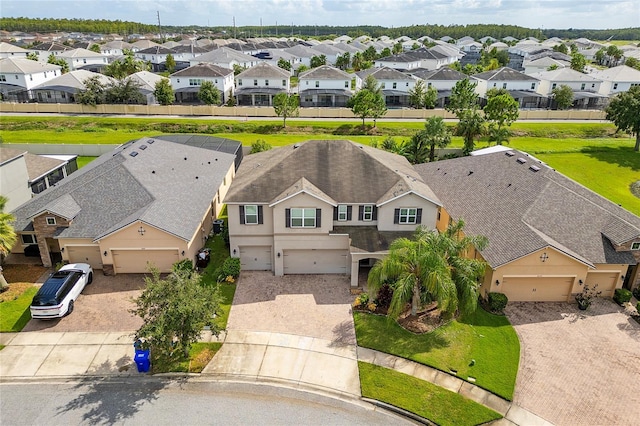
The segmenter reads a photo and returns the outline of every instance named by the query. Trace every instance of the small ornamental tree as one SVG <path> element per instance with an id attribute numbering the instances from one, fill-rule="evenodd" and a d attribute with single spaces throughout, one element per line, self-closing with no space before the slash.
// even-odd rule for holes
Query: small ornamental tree
<path id="1" fill-rule="evenodd" d="M 76 101 L 81 104 L 95 106 L 99 104 L 103 104 L 105 100 L 106 92 L 105 94 L 107 88 L 103 85 L 98 76 L 94 76 L 87 79 L 83 81 L 85 89 L 78 91 L 76 95 Z"/>
<path id="2" fill-rule="evenodd" d="M 518 102 L 508 93 L 503 93 L 489 94 L 487 104 L 484 108 L 485 117 L 489 124 L 489 136 L 491 141 L 495 141 L 497 145 L 502 145 L 503 142 L 508 142 L 509 131 L 506 127 L 510 126 L 519 117 L 519 111 Z"/>
<path id="3" fill-rule="evenodd" d="M 311 68 L 315 68 L 324 65 L 326 65 L 326 56 L 324 54 L 317 56 L 313 56 L 310 61 L 310 64 Z"/>
<path id="4" fill-rule="evenodd" d="M 166 56 L 165 65 L 165 66 L 167 70 L 169 73 L 173 73 L 175 70 L 176 66 L 176 62 L 173 56 L 174 55 L 169 54 Z"/>
<path id="5" fill-rule="evenodd" d="M 567 85 L 560 85 L 552 90 L 552 94 L 555 100 L 558 109 L 563 110 L 568 109 L 573 103 L 574 97 L 573 90 Z"/>
<path id="6" fill-rule="evenodd" d="M 154 91 L 153 93 L 158 103 L 162 105 L 170 105 L 174 102 L 175 98 L 172 87 L 168 79 L 163 79 L 156 82 Z"/>
<path id="7" fill-rule="evenodd" d="M 612 98 L 606 110 L 606 119 L 612 121 L 616 126 L 618 131 L 627 131 L 636 136 L 635 151 L 640 151 L 640 86 L 633 86 L 629 91 L 620 93 Z"/>
<path id="8" fill-rule="evenodd" d="M 216 105 L 220 104 L 221 100 L 220 94 L 219 90 L 215 87 L 213 83 L 209 81 L 203 81 L 198 92 L 197 96 L 200 101 L 207 105 Z"/>
<path id="9" fill-rule="evenodd" d="M 283 128 L 286 128 L 286 119 L 289 117 L 297 117 L 299 114 L 299 96 L 294 94 L 290 94 L 282 92 L 273 97 L 273 105 L 275 113 L 279 116 L 283 118 Z"/>
<path id="10" fill-rule="evenodd" d="M 134 80 L 126 78 L 127 79 L 120 80 L 108 86 L 105 91 L 105 103 L 110 104 L 144 104 L 144 97 L 140 91 L 140 84 Z"/>
<path id="11" fill-rule="evenodd" d="M 291 63 L 285 59 L 284 58 L 280 58 L 277 63 L 277 64 L 279 68 L 284 69 L 288 71 L 291 71 Z"/>

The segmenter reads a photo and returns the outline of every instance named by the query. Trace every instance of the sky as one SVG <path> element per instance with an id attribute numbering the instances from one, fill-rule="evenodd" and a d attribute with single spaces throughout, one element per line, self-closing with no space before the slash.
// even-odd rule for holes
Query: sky
<path id="1" fill-rule="evenodd" d="M 293 25 L 376 25 L 391 27 L 430 24 L 448 25 L 457 24 L 511 24 L 530 28 L 551 29 L 584 28 L 591 29 L 606 29 L 640 27 L 640 0 L 418 0 L 172 0 L 151 1 L 145 0 L 1 0 L 0 5 L 0 17 L 56 18 L 97 19 L 132 21 L 147 24 L 157 24 L 157 12 L 159 12 L 162 25 L 232 26 L 234 18 L 237 26 L 259 26 L 262 19 L 262 25 L 276 25 L 284 27 Z"/>

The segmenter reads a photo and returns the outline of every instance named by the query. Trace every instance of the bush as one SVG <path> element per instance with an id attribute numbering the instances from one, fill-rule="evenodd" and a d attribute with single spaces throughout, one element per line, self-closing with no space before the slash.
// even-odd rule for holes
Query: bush
<path id="1" fill-rule="evenodd" d="M 637 301 L 636 308 L 638 315 L 640 315 L 640 300 L 638 303 Z"/>
<path id="2" fill-rule="evenodd" d="M 193 269 L 193 262 L 189 259 L 184 259 L 177 262 L 175 262 L 172 266 L 172 272 L 176 273 L 183 272 L 191 272 Z"/>
<path id="3" fill-rule="evenodd" d="M 488 299 L 489 307 L 492 312 L 502 313 L 508 302 L 508 298 L 505 294 L 494 292 L 490 292 L 488 295 Z"/>
<path id="4" fill-rule="evenodd" d="M 265 151 L 272 149 L 272 146 L 268 143 L 262 139 L 259 139 L 251 145 L 251 149 L 250 154 L 252 154 Z"/>
<path id="5" fill-rule="evenodd" d="M 241 267 L 239 258 L 230 257 L 225 260 L 221 268 L 221 272 L 222 280 L 226 280 L 228 277 L 232 277 L 233 281 L 239 277 Z"/>
<path id="6" fill-rule="evenodd" d="M 620 289 L 616 289 L 613 298 L 614 301 L 620 305 L 630 301 L 632 295 L 631 291 L 628 290 L 623 288 L 618 288 Z"/>
<path id="7" fill-rule="evenodd" d="M 377 296 L 376 300 L 376 304 L 381 308 L 388 309 L 391 303 L 393 295 L 393 290 L 390 285 L 385 283 L 379 290 Z"/>
<path id="8" fill-rule="evenodd" d="M 632 290 L 632 292 L 633 296 L 640 301 L 640 286 L 637 287 Z"/>

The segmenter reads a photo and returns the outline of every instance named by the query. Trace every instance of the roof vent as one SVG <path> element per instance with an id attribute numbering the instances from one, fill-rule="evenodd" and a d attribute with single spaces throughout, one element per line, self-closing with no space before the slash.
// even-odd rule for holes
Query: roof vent
<path id="1" fill-rule="evenodd" d="M 147 146 L 146 145 L 142 145 L 138 148 L 141 150 L 143 150 L 147 149 Z"/>
<path id="2" fill-rule="evenodd" d="M 185 162 L 187 159 L 187 157 L 184 157 Z"/>
<path id="3" fill-rule="evenodd" d="M 152 174 L 155 174 L 156 173 L 154 169 L 152 172 Z"/>
<path id="4" fill-rule="evenodd" d="M 147 141 L 147 145 L 148 143 L 149 145 L 154 143 L 155 141 L 152 139 L 151 139 Z"/>
<path id="5" fill-rule="evenodd" d="M 511 151 L 507 151 L 506 153 L 505 151 L 505 155 L 509 157 L 512 157 L 516 154 L 515 153 Z"/>
<path id="6" fill-rule="evenodd" d="M 134 151 L 133 151 L 128 154 L 132 157 L 136 157 L 138 154 L 138 152 Z"/>
<path id="7" fill-rule="evenodd" d="M 293 145 L 293 149 L 296 149 L 300 147 L 301 145 L 298 143 L 297 143 Z"/>
<path id="8" fill-rule="evenodd" d="M 528 168 L 534 172 L 538 172 L 540 169 L 541 168 L 535 165 L 532 165 Z"/>
<path id="9" fill-rule="evenodd" d="M 467 176 L 469 176 L 473 174 L 474 172 L 473 171 L 469 171 Z"/>
<path id="10" fill-rule="evenodd" d="M 528 161 L 524 158 L 520 157 L 516 160 L 519 164 L 523 164 L 527 162 Z"/>

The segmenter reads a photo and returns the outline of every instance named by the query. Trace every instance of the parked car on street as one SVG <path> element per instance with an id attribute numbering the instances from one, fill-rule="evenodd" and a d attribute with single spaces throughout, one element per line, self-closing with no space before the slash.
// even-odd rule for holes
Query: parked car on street
<path id="1" fill-rule="evenodd" d="M 59 270 L 50 275 L 36 294 L 33 299 L 30 307 L 31 317 L 35 319 L 47 319 L 60 318 L 71 313 L 74 308 L 74 303 L 86 285 L 91 284 L 93 277 L 93 271 L 89 264 L 81 263 L 64 265 L 60 270 Z"/>

